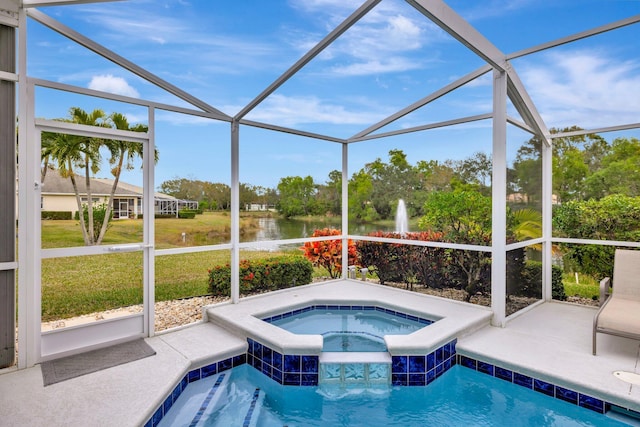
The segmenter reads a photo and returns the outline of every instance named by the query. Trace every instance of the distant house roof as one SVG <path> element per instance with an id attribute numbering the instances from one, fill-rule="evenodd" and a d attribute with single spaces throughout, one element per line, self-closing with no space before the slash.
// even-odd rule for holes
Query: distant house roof
<path id="1" fill-rule="evenodd" d="M 70 178 L 61 176 L 57 170 L 51 170 L 47 172 L 42 188 L 41 195 L 74 195 L 75 193 Z M 110 195 L 114 180 L 106 178 L 90 178 L 90 184 L 92 195 L 97 196 L 106 196 Z M 144 188 L 120 181 L 113 196 L 120 197 L 142 196 Z M 76 183 L 80 194 L 86 194 L 85 177 L 80 175 L 76 175 Z M 154 193 L 155 198 L 160 199 L 175 200 L 175 198 L 169 195 L 161 193 Z"/>

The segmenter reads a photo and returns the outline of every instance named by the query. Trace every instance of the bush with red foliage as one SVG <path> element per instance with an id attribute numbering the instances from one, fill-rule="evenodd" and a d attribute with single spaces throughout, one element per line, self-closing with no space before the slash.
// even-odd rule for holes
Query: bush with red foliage
<path id="1" fill-rule="evenodd" d="M 301 248 L 304 252 L 305 257 L 315 266 L 325 268 L 328 272 L 331 278 L 337 278 L 341 276 L 342 266 L 342 239 L 329 240 L 310 242 L 306 242 Z M 358 260 L 356 246 L 350 238 L 348 241 L 348 265 L 358 265 Z M 341 230 L 331 228 L 315 229 L 312 237 L 337 236 L 341 236 Z"/>

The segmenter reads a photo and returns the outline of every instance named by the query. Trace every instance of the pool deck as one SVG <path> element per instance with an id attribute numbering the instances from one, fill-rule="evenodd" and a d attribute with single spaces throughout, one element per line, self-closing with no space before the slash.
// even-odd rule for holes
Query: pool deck
<path id="1" fill-rule="evenodd" d="M 218 311 L 237 319 L 253 312 L 272 313 L 286 307 L 321 300 L 380 301 L 413 313 L 427 313 L 448 319 L 454 318 L 446 329 L 469 328 L 458 330 L 458 353 L 581 391 L 640 412 L 640 386 L 624 382 L 612 374 L 620 370 L 640 374 L 640 341 L 598 334 L 598 356 L 591 355 L 591 333 L 594 308 L 555 302 L 540 304 L 510 320 L 505 328 L 490 327 L 486 308 L 479 307 L 391 288 L 354 281 L 334 281 L 248 298 L 236 305 L 224 304 L 209 310 L 209 316 L 219 322 Z M 208 322 L 198 324 L 160 334 L 146 340 L 157 354 L 137 361 L 44 387 L 40 366 L 22 370 L 0 370 L 0 425 L 9 426 L 138 426 L 144 423 L 180 379 L 190 370 L 247 350 L 246 334 Z M 435 330 L 436 338 L 412 344 L 417 348 L 425 348 L 447 338 L 448 332 Z M 253 332 L 261 337 L 266 331 L 259 329 Z"/>

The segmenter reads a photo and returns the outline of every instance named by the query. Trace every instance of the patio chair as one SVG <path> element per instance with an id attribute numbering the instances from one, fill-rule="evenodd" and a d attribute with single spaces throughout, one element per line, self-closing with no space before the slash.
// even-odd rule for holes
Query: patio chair
<path id="1" fill-rule="evenodd" d="M 617 249 L 615 253 L 613 279 L 613 291 L 609 296 L 609 288 L 611 284 L 610 278 L 603 279 L 600 283 L 600 307 L 594 318 L 593 327 L 593 355 L 596 355 L 596 333 L 602 333 L 640 340 L 640 250 L 625 250 Z"/>

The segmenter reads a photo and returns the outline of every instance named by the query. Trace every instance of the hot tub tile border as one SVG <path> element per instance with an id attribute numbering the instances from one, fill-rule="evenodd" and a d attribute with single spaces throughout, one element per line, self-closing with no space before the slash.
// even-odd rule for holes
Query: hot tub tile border
<path id="1" fill-rule="evenodd" d="M 620 411 L 625 412 L 631 416 L 636 418 L 640 418 L 640 412 L 627 408 L 622 407 L 584 393 L 560 386 L 553 383 L 524 374 L 487 362 L 460 354 L 457 354 L 458 364 L 464 367 L 475 370 L 479 372 L 535 391 L 560 400 L 603 414 L 615 406 Z"/>
<path id="2" fill-rule="evenodd" d="M 353 305 L 327 304 L 314 304 L 298 309 L 266 317 L 260 319 L 268 323 L 287 318 L 305 312 L 317 310 L 328 310 L 351 311 L 377 311 L 386 313 L 400 318 L 412 320 L 420 323 L 426 326 L 434 323 L 434 320 L 429 319 L 414 315 L 407 314 L 400 311 L 395 310 L 373 305 L 361 305 L 363 304 Z"/>

